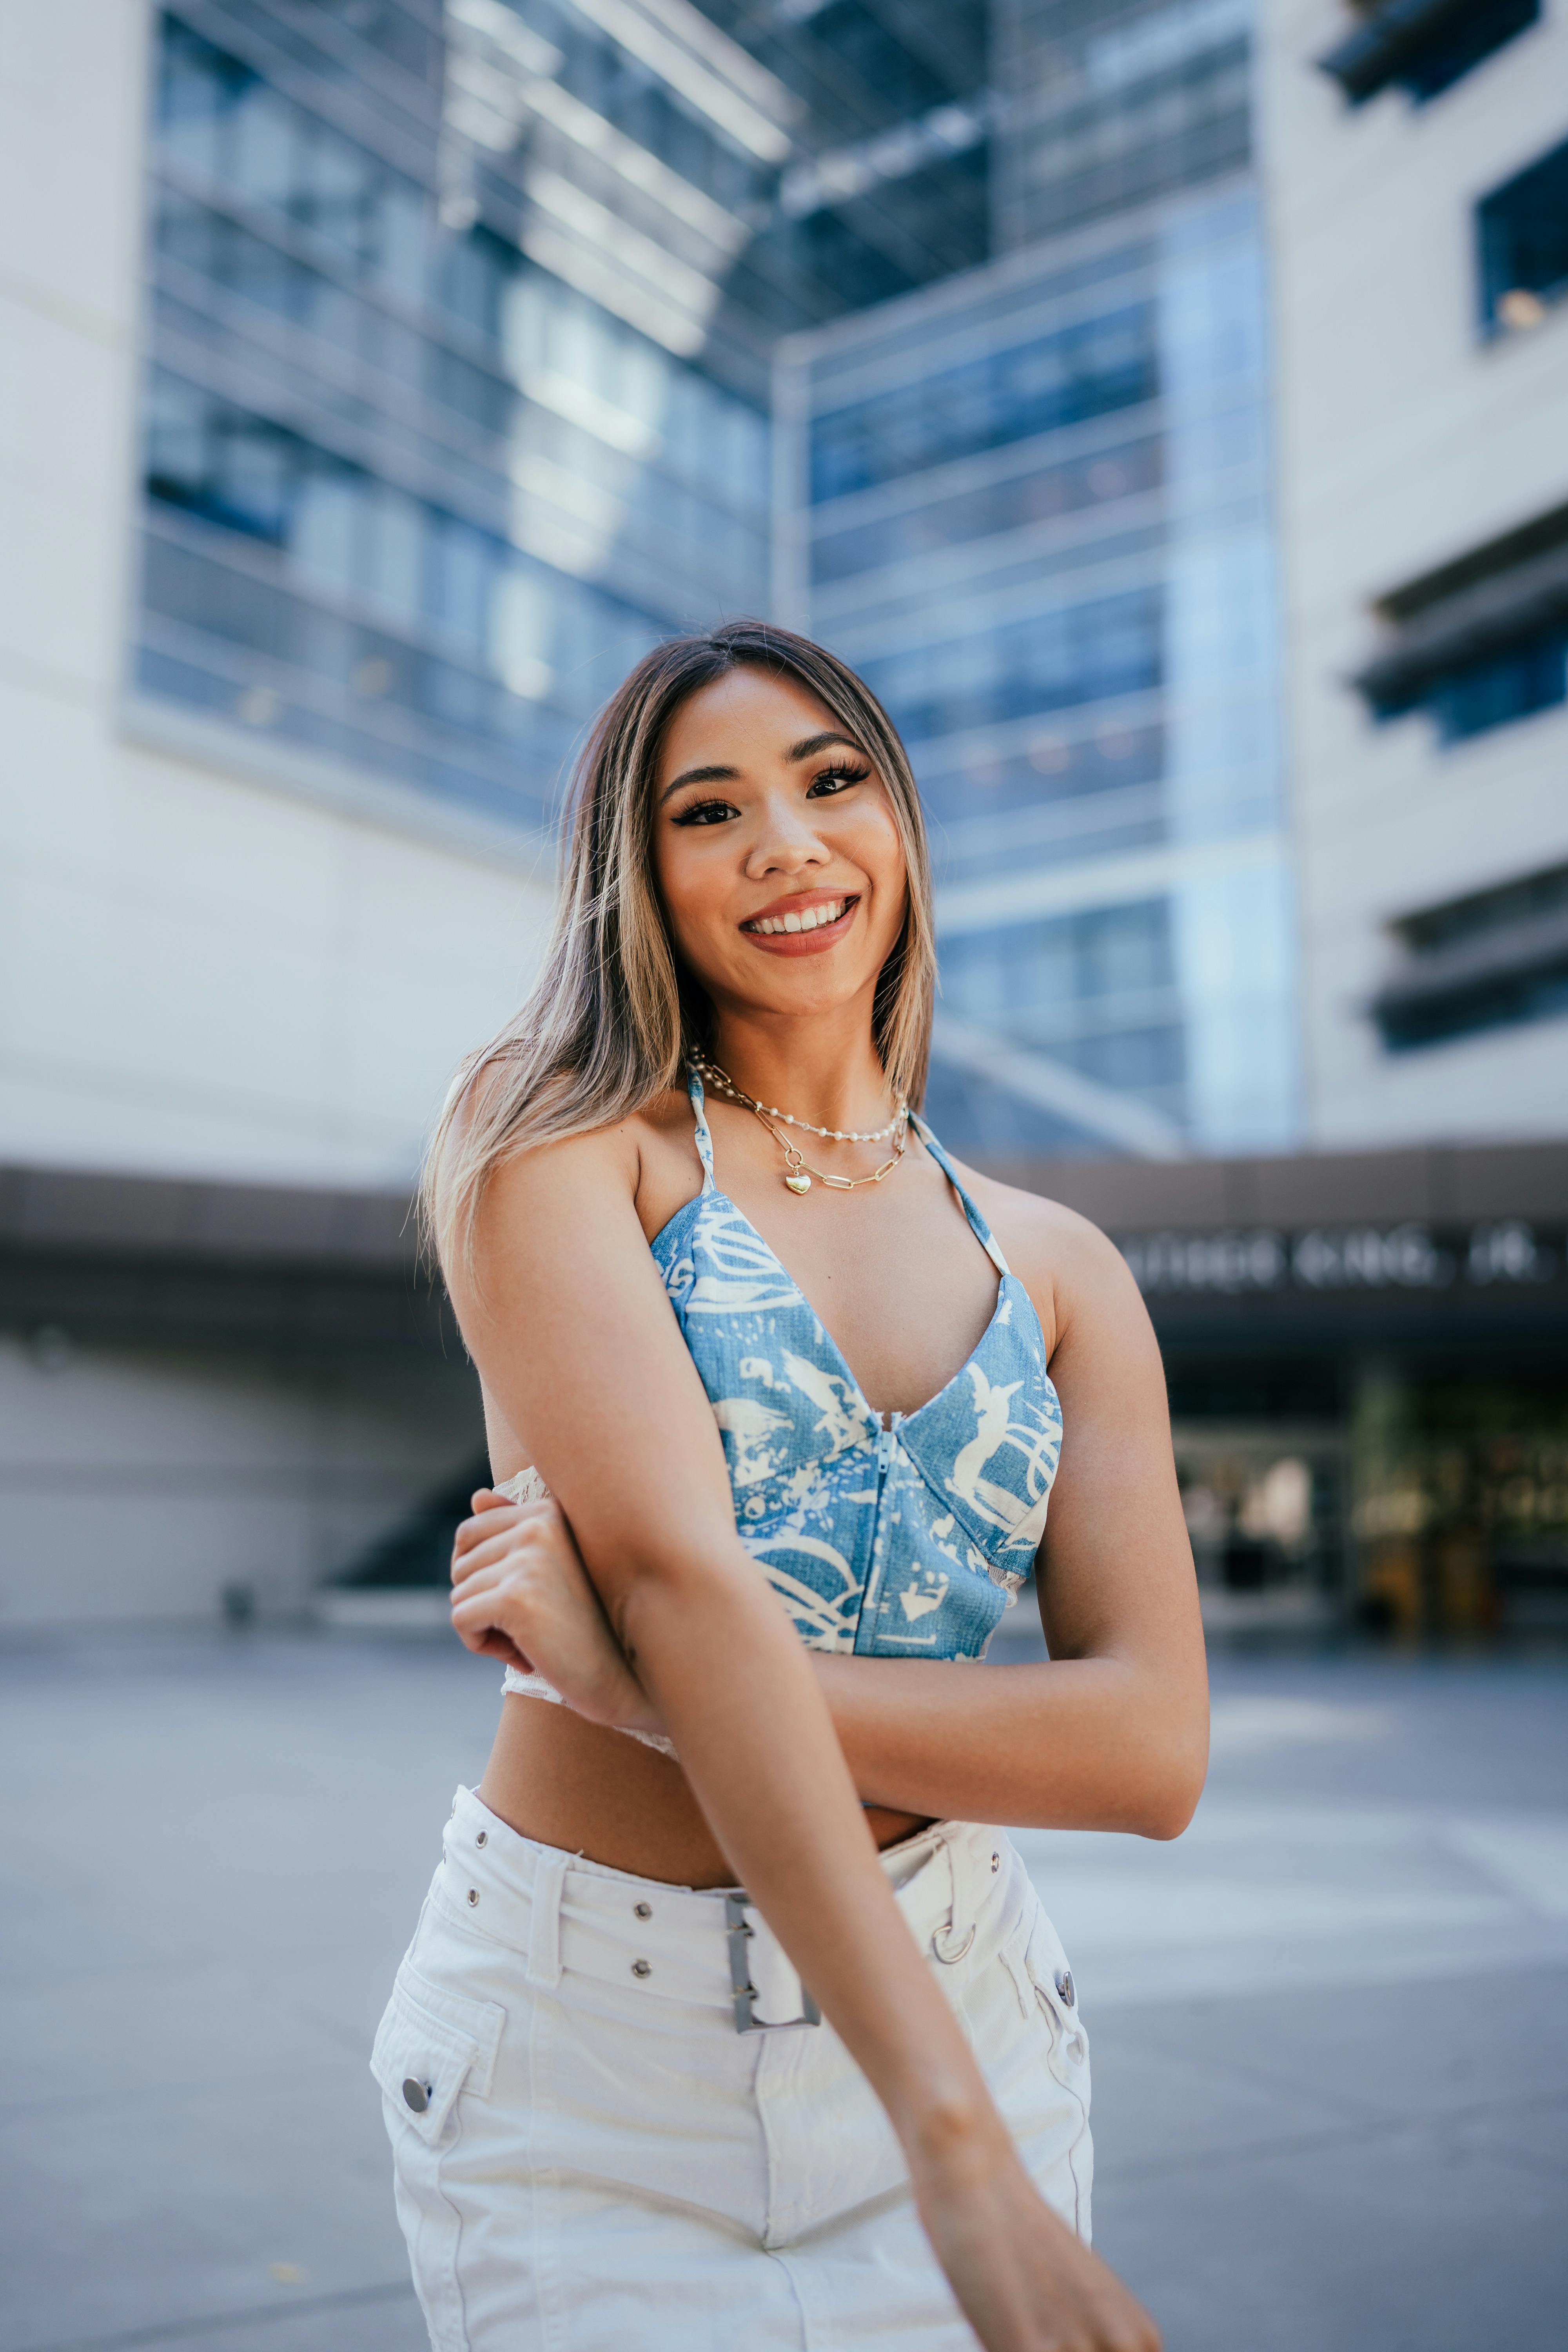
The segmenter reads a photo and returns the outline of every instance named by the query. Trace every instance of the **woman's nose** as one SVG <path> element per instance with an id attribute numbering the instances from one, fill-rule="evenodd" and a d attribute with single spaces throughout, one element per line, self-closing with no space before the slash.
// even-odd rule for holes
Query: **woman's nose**
<path id="1" fill-rule="evenodd" d="M 830 862 L 831 853 L 800 809 L 771 801 L 746 862 L 746 873 L 754 879 L 772 872 L 793 873 Z"/>

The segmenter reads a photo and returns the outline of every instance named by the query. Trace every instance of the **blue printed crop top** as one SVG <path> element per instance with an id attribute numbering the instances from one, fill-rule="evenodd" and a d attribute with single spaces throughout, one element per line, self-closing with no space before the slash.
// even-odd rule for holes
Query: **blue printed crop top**
<path id="1" fill-rule="evenodd" d="M 689 1079 L 703 1186 L 658 1234 L 649 1245 L 721 1432 L 740 1539 L 783 1601 L 806 1647 L 868 1655 L 976 1659 L 1032 1568 L 1059 1457 L 1063 1422 L 1037 1311 L 936 1139 L 918 1117 L 911 1122 L 952 1183 L 975 1236 L 999 1271 L 999 1292 L 990 1322 L 969 1360 L 926 1405 L 880 1425 L 837 1344 L 767 1243 L 717 1184 L 700 1079 Z M 508 1670 L 508 1689 L 553 1697 L 540 1679 Z M 518 1499 L 544 1491 L 533 1473 L 510 1483 Z"/>

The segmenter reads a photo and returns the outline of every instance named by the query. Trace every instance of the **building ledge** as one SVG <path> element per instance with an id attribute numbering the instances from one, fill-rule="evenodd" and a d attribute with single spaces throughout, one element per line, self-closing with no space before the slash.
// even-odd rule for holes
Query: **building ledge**
<path id="1" fill-rule="evenodd" d="M 443 1287 L 420 1263 L 411 1201 L 405 1192 L 275 1186 L 12 1164 L 0 1167 L 0 1328 L 121 1340 L 257 1345 L 319 1351 L 385 1349 L 463 1355 Z"/>

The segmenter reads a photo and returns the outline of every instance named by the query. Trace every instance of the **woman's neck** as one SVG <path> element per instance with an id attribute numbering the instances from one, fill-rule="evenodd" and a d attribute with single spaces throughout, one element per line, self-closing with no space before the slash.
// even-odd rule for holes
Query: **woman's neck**
<path id="1" fill-rule="evenodd" d="M 769 1106 L 827 1129 L 870 1131 L 884 1125 L 896 1108 L 866 1019 L 838 1024 L 831 1016 L 793 1021 L 784 1027 L 718 1015 L 709 1055 L 743 1092 Z"/>

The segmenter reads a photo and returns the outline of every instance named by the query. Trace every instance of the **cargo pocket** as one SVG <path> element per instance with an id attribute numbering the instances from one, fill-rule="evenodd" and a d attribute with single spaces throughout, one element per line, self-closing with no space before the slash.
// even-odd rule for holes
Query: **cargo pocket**
<path id="1" fill-rule="evenodd" d="M 1073 2090 L 1087 2109 L 1089 2102 L 1089 2039 L 1079 2012 L 1077 1988 L 1060 1940 L 1047 1915 L 1041 1908 L 1031 1926 L 1024 1955 L 1025 1970 L 1039 2011 L 1051 2034 L 1051 2069 L 1064 2086 Z"/>
<path id="2" fill-rule="evenodd" d="M 405 1960 L 375 2038 L 370 2068 L 383 2093 L 384 2113 L 393 2149 L 398 2217 L 407 2242 L 414 2281 L 435 2352 L 468 2352 L 459 2275 L 460 2214 L 442 2184 L 443 2159 L 456 2145 L 461 2129 L 459 2095 L 484 2098 L 489 2090 L 506 2014 L 501 2006 L 462 1997 L 432 1984 Z"/>
<path id="3" fill-rule="evenodd" d="M 1030 1927 L 1023 1956 L 1024 1972 L 1042 2023 L 1049 2035 L 1048 2064 L 1054 2077 L 1081 2111 L 1082 2126 L 1068 2154 L 1075 2189 L 1076 2224 L 1079 2236 L 1087 2242 L 1090 2236 L 1090 2205 L 1092 2187 L 1092 2142 L 1089 2131 L 1090 2083 L 1089 2039 L 1078 2008 L 1078 1990 L 1063 1946 L 1050 1919 L 1041 1906 Z"/>

